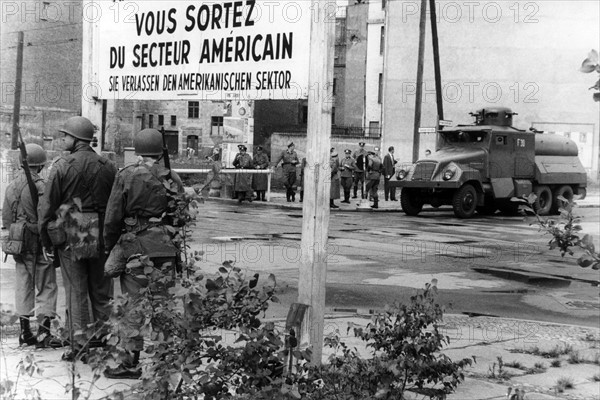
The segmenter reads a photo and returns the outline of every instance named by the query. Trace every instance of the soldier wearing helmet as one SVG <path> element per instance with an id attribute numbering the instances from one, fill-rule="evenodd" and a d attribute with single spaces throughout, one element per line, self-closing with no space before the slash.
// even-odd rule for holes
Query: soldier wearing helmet
<path id="1" fill-rule="evenodd" d="M 55 268 L 43 257 L 37 222 L 38 218 L 33 199 L 24 170 L 18 172 L 15 178 L 7 187 L 2 212 L 3 228 L 15 233 L 18 224 L 22 224 L 21 234 L 19 239 L 23 241 L 20 254 L 12 254 L 16 263 L 15 276 L 15 299 L 16 311 L 20 321 L 20 328 L 19 345 L 36 345 L 36 347 L 46 347 L 52 337 L 50 333 L 51 320 L 56 315 L 57 295 L 57 288 Z M 47 155 L 43 148 L 36 144 L 26 144 L 28 166 L 39 196 L 44 192 L 44 183 L 39 174 L 47 161 Z M 32 314 L 35 309 L 39 325 L 37 338 L 31 331 L 29 318 Z M 20 157 L 20 162 L 23 169 L 23 161 Z"/>
<path id="2" fill-rule="evenodd" d="M 71 153 L 67 156 L 58 158 L 54 163 L 49 175 L 38 209 L 38 220 L 41 238 L 46 253 L 53 245 L 57 250 L 60 261 L 65 289 L 71 337 L 79 330 L 84 330 L 90 322 L 102 322 L 109 318 L 112 287 L 112 281 L 104 276 L 104 246 L 101 233 L 97 237 L 89 233 L 102 230 L 106 206 L 117 170 L 113 162 L 99 155 L 90 147 L 96 127 L 85 117 L 73 117 L 68 119 L 60 131 L 64 136 L 65 149 Z M 63 219 L 57 220 L 57 211 L 62 212 L 65 217 L 72 216 L 74 211 L 81 211 L 83 218 L 71 218 L 73 225 L 64 226 Z M 75 355 L 82 349 L 76 340 L 71 340 L 71 351 L 63 355 L 63 360 L 73 360 Z M 92 307 L 92 317 L 88 311 L 88 299 Z M 81 239 L 81 233 L 86 236 L 86 240 Z"/>
<path id="3" fill-rule="evenodd" d="M 367 171 L 366 176 L 367 181 L 366 190 L 375 203 L 370 207 L 376 209 L 378 208 L 378 187 L 382 173 L 384 172 L 383 164 L 379 154 L 379 147 L 375 147 L 373 151 L 369 151 L 367 158 L 366 167 Z"/>
<path id="4" fill-rule="evenodd" d="M 109 254 L 105 267 L 105 272 L 107 276 L 120 278 L 122 292 L 134 298 L 139 295 L 140 290 L 149 285 L 142 267 L 125 270 L 129 258 L 140 253 L 150 258 L 156 268 L 161 268 L 167 261 L 174 267 L 180 250 L 173 244 L 171 235 L 166 227 L 171 223 L 163 218 L 171 198 L 179 193 L 183 193 L 183 185 L 178 175 L 174 172 L 162 167 L 159 163 L 163 153 L 161 133 L 154 129 L 146 129 L 139 132 L 134 139 L 135 152 L 140 158 L 135 164 L 127 166 L 118 172 L 107 204 L 104 231 L 104 238 L 106 249 Z M 142 372 L 138 365 L 140 352 L 143 348 L 143 336 L 123 339 L 132 341 L 133 349 L 120 365 L 114 368 L 107 368 L 104 372 L 105 377 L 118 379 L 129 378 L 138 379 Z"/>

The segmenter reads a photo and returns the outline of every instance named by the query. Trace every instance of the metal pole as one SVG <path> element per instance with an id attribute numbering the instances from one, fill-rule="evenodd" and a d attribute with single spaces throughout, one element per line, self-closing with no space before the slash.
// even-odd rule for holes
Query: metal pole
<path id="1" fill-rule="evenodd" d="M 419 129 L 421 122 L 422 92 L 425 43 L 427 0 L 421 0 L 421 10 L 419 28 L 419 40 L 418 57 L 416 91 L 414 124 L 413 139 L 413 155 L 412 163 L 416 162 L 419 157 L 419 152 L 420 138 Z"/>
<path id="2" fill-rule="evenodd" d="M 434 61 L 435 80 L 436 92 L 436 99 L 438 118 L 438 124 L 437 129 L 440 130 L 439 121 L 444 119 L 443 106 L 442 91 L 441 74 L 439 54 L 439 50 L 437 26 L 436 9 L 435 4 L 435 0 L 430 0 L 430 15 L 432 34 L 433 53 Z"/>
<path id="3" fill-rule="evenodd" d="M 15 91 L 14 100 L 12 124 L 11 149 L 15 151 L 18 147 L 19 126 L 20 122 L 20 110 L 21 100 L 22 80 L 23 58 L 24 32 L 20 31 L 18 34 L 17 56 L 16 65 Z"/>

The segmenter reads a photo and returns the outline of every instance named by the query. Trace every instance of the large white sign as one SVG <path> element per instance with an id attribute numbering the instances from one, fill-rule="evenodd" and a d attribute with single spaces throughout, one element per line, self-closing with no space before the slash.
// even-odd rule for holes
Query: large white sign
<path id="1" fill-rule="evenodd" d="M 98 75 L 101 92 L 99 97 L 107 99 L 171 100 L 175 99 L 214 100 L 239 99 L 245 100 L 306 98 L 308 93 L 308 78 L 311 2 L 306 0 L 286 1 L 247 0 L 241 1 L 166 1 L 145 0 L 141 1 L 97 1 L 96 26 L 98 61 Z"/>

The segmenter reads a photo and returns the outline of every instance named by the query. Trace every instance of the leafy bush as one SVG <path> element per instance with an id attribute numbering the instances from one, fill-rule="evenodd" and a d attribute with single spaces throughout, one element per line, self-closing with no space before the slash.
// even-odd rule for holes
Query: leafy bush
<path id="1" fill-rule="evenodd" d="M 523 208 L 525 212 L 535 217 L 535 222 L 532 224 L 537 224 L 541 231 L 542 231 L 552 236 L 548 243 L 550 250 L 558 249 L 563 257 L 565 254 L 574 255 L 576 250 L 581 254 L 577 261 L 578 265 L 584 268 L 590 267 L 594 270 L 600 269 L 600 254 L 595 249 L 592 236 L 588 234 L 581 234 L 582 229 L 581 222 L 582 218 L 574 214 L 577 204 L 576 202 L 567 200 L 563 197 L 558 198 L 562 203 L 559 209 L 559 215 L 558 219 L 550 218 L 541 218 L 535 211 L 533 205 L 535 201 L 535 193 L 524 199 L 514 199 L 525 203 Z"/>

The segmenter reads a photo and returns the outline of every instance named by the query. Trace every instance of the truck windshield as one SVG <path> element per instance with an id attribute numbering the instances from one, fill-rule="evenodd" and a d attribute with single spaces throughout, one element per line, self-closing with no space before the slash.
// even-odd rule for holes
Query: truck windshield
<path id="1" fill-rule="evenodd" d="M 442 131 L 440 133 L 443 139 L 447 143 L 485 143 L 488 135 L 486 131 Z"/>

